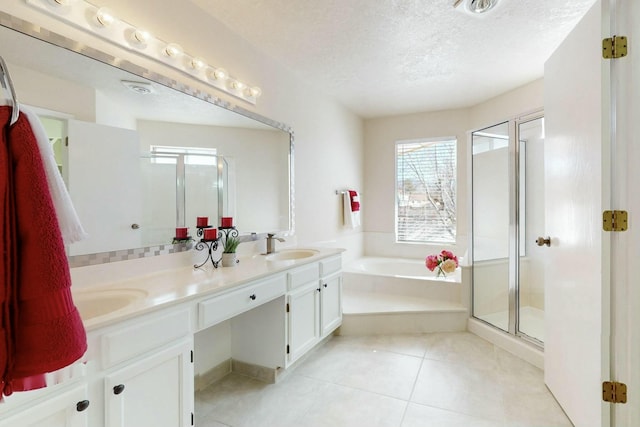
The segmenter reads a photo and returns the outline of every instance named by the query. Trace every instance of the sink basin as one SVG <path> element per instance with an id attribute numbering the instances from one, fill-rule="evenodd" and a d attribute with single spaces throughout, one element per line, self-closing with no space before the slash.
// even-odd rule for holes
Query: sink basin
<path id="1" fill-rule="evenodd" d="M 310 257 L 319 253 L 319 251 L 311 249 L 293 249 L 289 250 L 285 250 L 271 254 L 266 256 L 267 261 L 288 261 L 293 260 L 293 261 Z"/>
<path id="2" fill-rule="evenodd" d="M 82 318 L 86 320 L 105 315 L 128 306 L 134 302 L 146 296 L 146 292 L 142 290 L 128 289 L 121 289 L 117 290 L 97 291 L 86 291 L 73 294 L 73 300 Z"/>

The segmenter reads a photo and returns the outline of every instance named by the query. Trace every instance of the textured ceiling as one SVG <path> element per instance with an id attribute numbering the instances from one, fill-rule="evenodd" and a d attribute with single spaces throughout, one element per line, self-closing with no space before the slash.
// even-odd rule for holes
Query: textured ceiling
<path id="1" fill-rule="evenodd" d="M 489 14 L 478 16 L 454 8 L 452 0 L 188 0 L 227 26 L 261 51 L 280 62 L 299 76 L 334 96 L 350 109 L 362 117 L 373 117 L 470 106 L 541 77 L 544 62 L 596 0 L 502 0 Z"/>

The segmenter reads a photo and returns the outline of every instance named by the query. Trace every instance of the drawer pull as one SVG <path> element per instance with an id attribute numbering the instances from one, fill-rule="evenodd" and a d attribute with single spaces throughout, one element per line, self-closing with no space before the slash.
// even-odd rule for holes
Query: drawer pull
<path id="1" fill-rule="evenodd" d="M 76 405 L 76 410 L 79 412 L 81 412 L 85 410 L 89 407 L 90 403 L 90 401 L 88 400 L 81 400 L 83 401 L 79 401 Z"/>
<path id="2" fill-rule="evenodd" d="M 256 296 L 257 295 L 253 294 L 248 297 L 252 300 L 256 300 Z"/>
<path id="3" fill-rule="evenodd" d="M 119 395 L 120 394 L 124 391 L 125 387 L 124 384 L 120 384 L 113 387 L 113 392 L 115 395 Z"/>

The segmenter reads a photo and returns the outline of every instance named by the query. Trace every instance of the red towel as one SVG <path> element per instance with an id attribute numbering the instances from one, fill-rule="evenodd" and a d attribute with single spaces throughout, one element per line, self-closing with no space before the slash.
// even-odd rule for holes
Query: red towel
<path id="1" fill-rule="evenodd" d="M 351 205 L 351 211 L 354 212 L 358 212 L 360 209 L 359 197 L 357 191 L 351 190 L 349 190 L 349 193 Z"/>
<path id="2" fill-rule="evenodd" d="M 44 386 L 43 374 L 63 368 L 78 360 L 87 350 L 86 335 L 79 313 L 73 303 L 70 290 L 71 282 L 69 268 L 61 235 L 37 144 L 27 119 L 22 115 L 14 126 L 8 128 L 10 107 L 0 107 L 0 123 L 3 127 L 0 155 L 0 191 L 3 214 L 2 241 L 3 260 L 2 265 L 2 316 L 0 352 L 1 387 L 4 395 Z"/>

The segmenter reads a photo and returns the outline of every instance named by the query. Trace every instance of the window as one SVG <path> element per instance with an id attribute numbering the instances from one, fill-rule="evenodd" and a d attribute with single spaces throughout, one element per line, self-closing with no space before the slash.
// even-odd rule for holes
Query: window
<path id="1" fill-rule="evenodd" d="M 453 138 L 442 138 L 405 141 L 396 142 L 396 241 L 409 242 L 454 243 L 456 238 L 456 190 L 457 140 Z"/>

